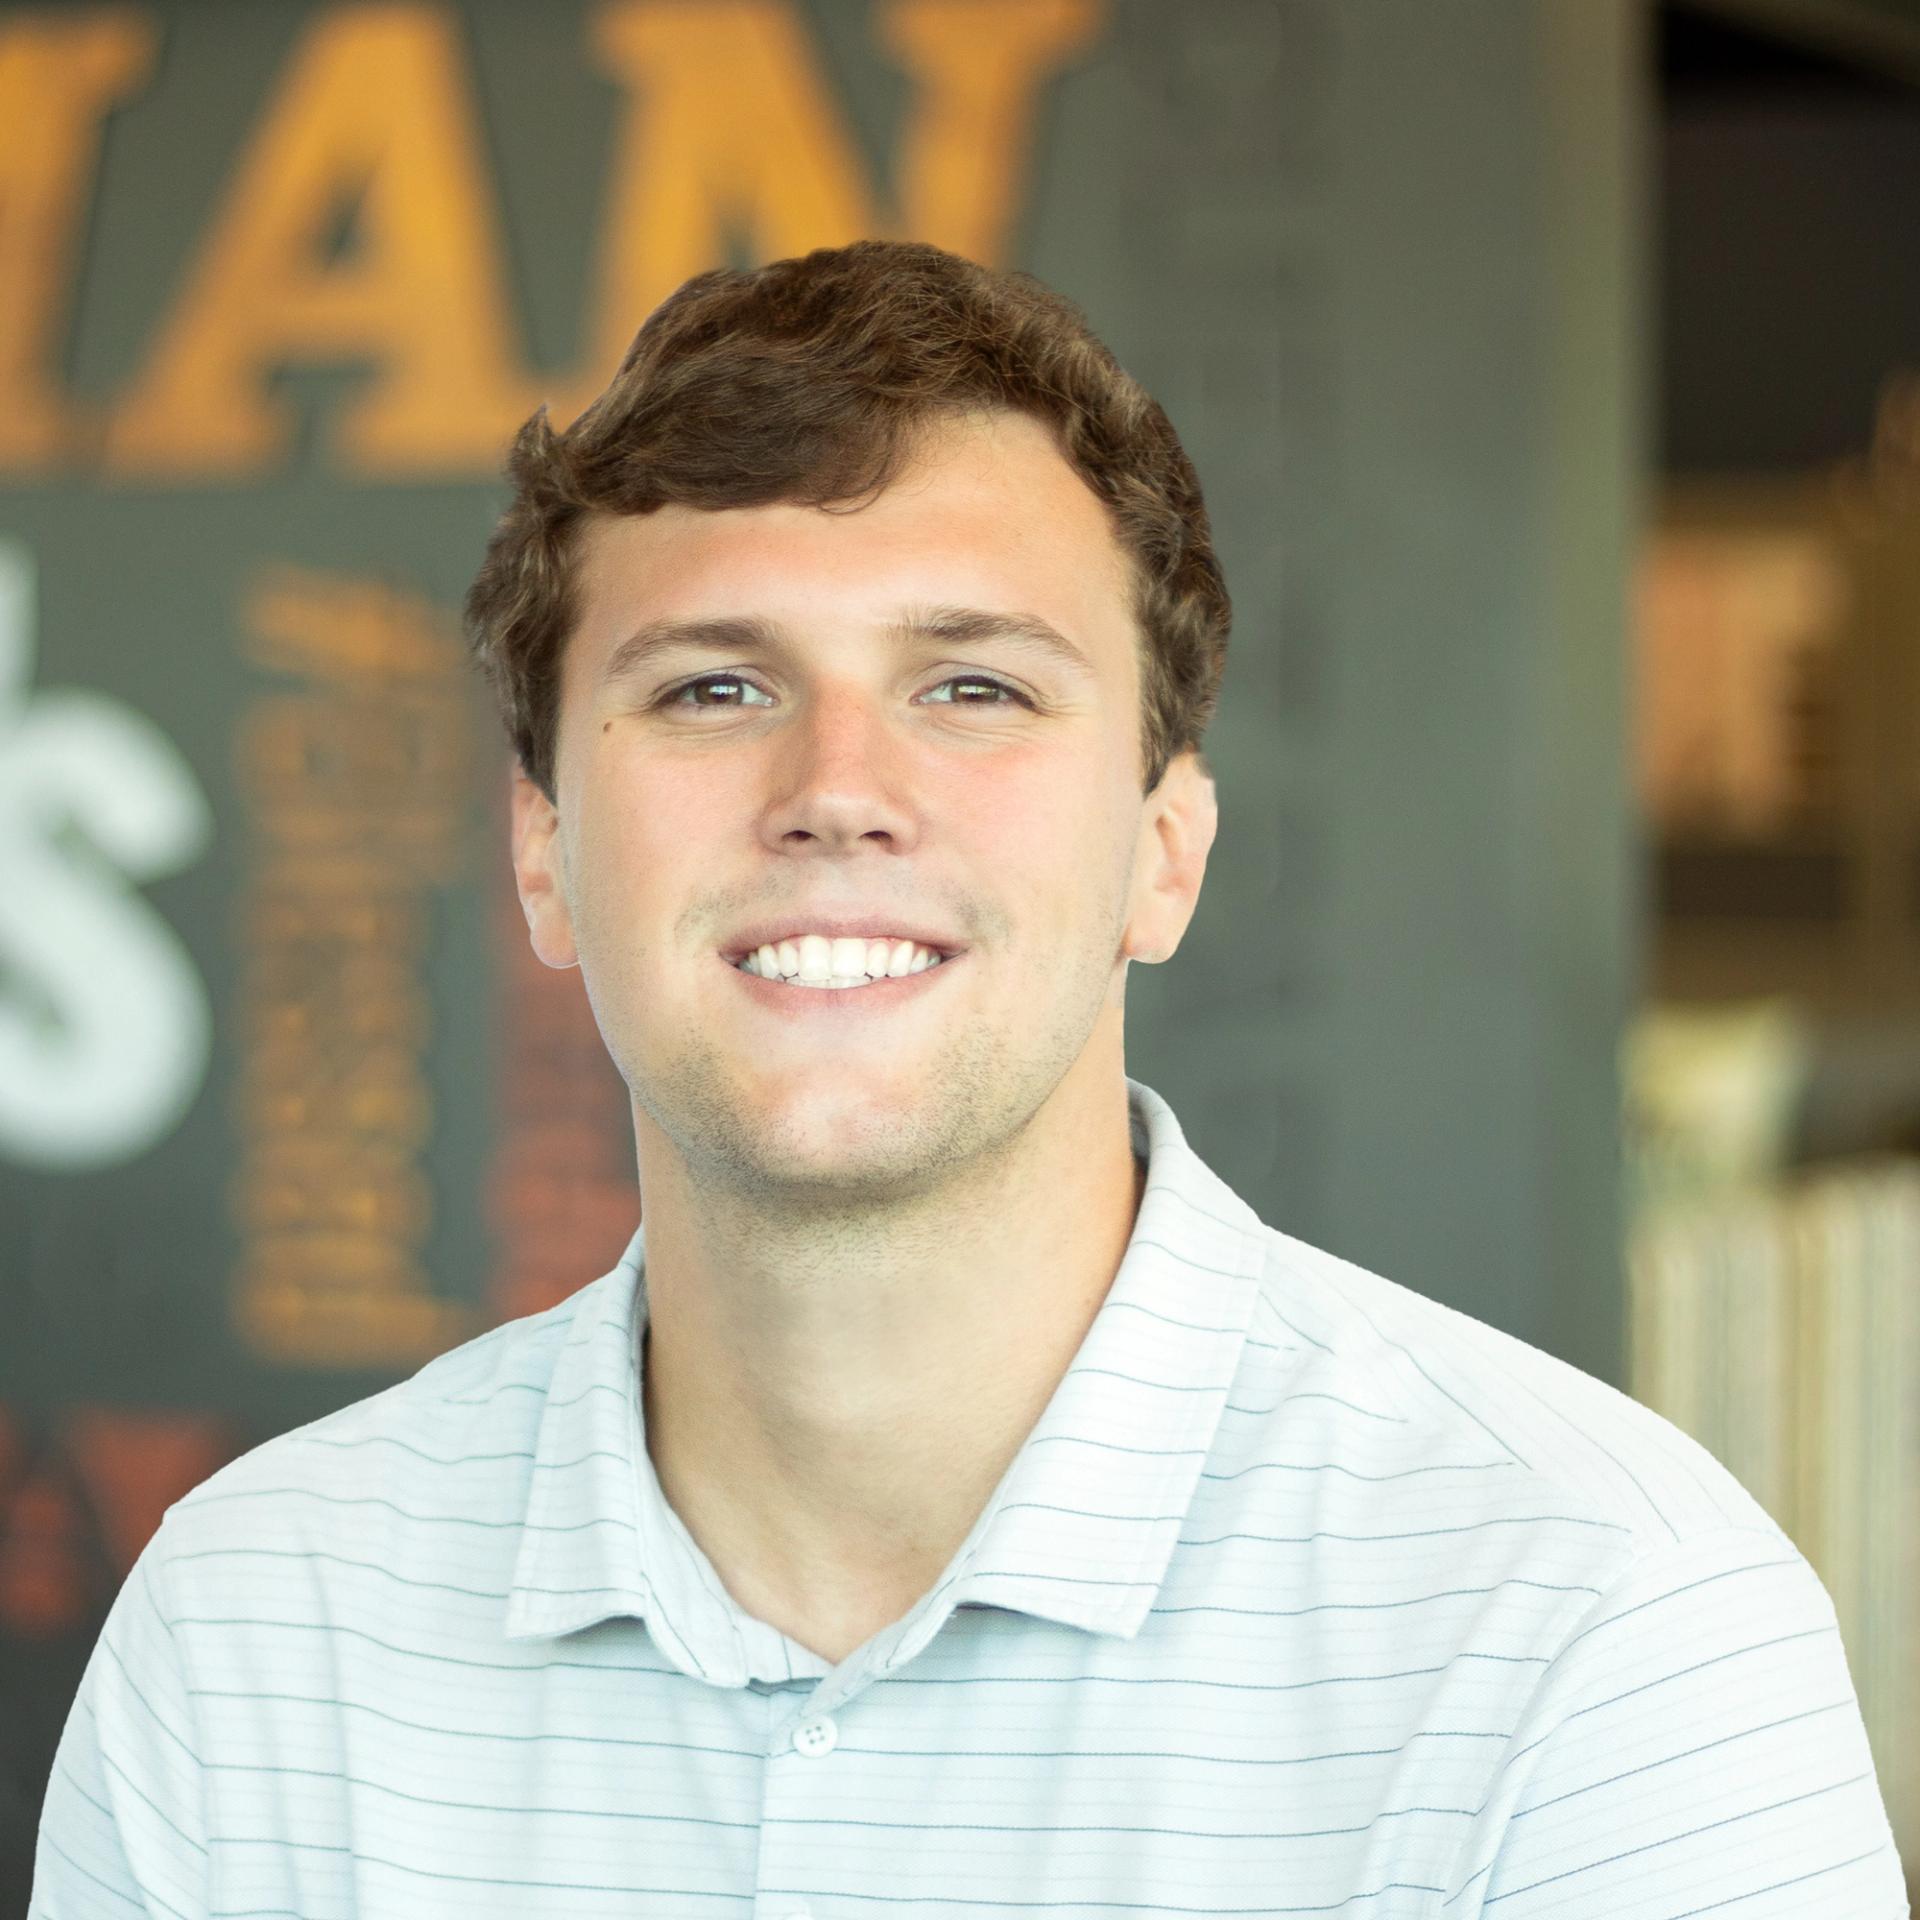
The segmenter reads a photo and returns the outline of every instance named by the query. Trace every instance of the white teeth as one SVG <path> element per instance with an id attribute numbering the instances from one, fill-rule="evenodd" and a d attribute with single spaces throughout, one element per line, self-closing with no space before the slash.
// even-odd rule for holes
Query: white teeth
<path id="1" fill-rule="evenodd" d="M 911 941 L 804 935 L 794 939 L 762 945 L 744 956 L 738 964 L 742 970 L 795 985 L 839 989 L 866 985 L 872 980 L 915 974 L 940 963 L 938 954 Z"/>

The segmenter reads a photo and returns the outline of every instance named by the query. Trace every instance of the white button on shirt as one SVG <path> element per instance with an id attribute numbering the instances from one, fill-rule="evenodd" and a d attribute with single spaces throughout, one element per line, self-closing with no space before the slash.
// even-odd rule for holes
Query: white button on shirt
<path id="1" fill-rule="evenodd" d="M 1079 1352 L 966 1541 L 914 1607 L 834 1666 L 740 1608 L 663 1497 L 646 1451 L 636 1356 L 647 1309 L 642 1231 L 614 1270 L 548 1312 L 495 1329 L 390 1390 L 260 1446 L 175 1504 L 118 1596 L 67 1722 L 47 1791 L 29 1920 L 142 1912 L 178 1920 L 729 1916 L 731 1920 L 965 1920 L 1337 1916 L 1342 1920 L 1769 1920 L 1906 1916 L 1901 1878 L 1828 1597 L 1781 1531 L 1704 1451 L 1619 1394 L 1524 1345 L 1268 1227 L 1193 1154 L 1166 1102 L 1130 1080 L 1134 1142 L 1150 1176 L 1125 1258 Z"/>

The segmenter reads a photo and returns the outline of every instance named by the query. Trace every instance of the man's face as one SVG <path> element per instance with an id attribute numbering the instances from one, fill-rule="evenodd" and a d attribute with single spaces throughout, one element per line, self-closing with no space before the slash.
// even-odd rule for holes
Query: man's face
<path id="1" fill-rule="evenodd" d="M 783 505 L 598 518 L 583 535 L 581 616 L 564 659 L 555 812 L 523 777 L 515 782 L 516 867 L 537 950 L 550 966 L 579 964 L 604 1039 L 633 1095 L 643 1171 L 653 1151 L 675 1152 L 692 1175 L 796 1206 L 880 1204 L 924 1191 L 1011 1144 L 1069 1075 L 1119 1075 L 1125 957 L 1170 954 L 1191 911 L 1212 830 L 1212 783 L 1184 756 L 1152 801 L 1141 799 L 1140 668 L 1127 565 L 1100 505 L 1036 421 L 1004 412 L 944 425 L 876 500 L 852 510 Z M 811 932 L 914 939 L 948 956 L 937 967 L 847 988 L 784 984 L 739 970 L 743 948 Z M 1169 871 L 1169 810 L 1186 849 Z"/>

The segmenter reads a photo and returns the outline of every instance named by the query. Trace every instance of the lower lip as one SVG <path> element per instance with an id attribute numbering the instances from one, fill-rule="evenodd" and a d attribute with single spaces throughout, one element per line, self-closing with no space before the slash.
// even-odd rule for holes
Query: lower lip
<path id="1" fill-rule="evenodd" d="M 720 955 L 721 961 L 755 1000 L 789 1017 L 825 1017 L 846 1018 L 893 1009 L 928 991 L 934 981 L 962 958 L 957 954 L 921 972 L 871 981 L 864 986 L 842 989 L 795 986 L 744 971 Z"/>

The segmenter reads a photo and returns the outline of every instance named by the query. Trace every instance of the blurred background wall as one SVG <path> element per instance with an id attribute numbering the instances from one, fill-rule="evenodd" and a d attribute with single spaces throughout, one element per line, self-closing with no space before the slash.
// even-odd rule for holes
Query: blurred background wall
<path id="1" fill-rule="evenodd" d="M 1645 997 L 1626 1045 L 1629 1387 L 1714 1449 L 1809 1555 L 1830 1591 L 1909 1873 L 1920 1851 L 1920 1761 L 1913 1630 L 1920 1543 L 1920 658 L 1920 258 L 1908 239 L 1920 201 L 1920 8 L 1768 1 L 1665 9 L 1655 23 L 1662 93 L 1656 153 L 1657 478 L 1636 579 L 1632 747 L 1647 874 Z"/>
<path id="2" fill-rule="evenodd" d="M 1920 794 L 1913 771 L 1920 272 L 1920 10 L 1864 0 L 1183 0 L 604 0 L 592 5 L 150 1 L 0 8 L 0 1915 L 22 1911 L 45 1768 L 104 1608 L 166 1505 L 234 1452 L 399 1378 L 445 1347 L 558 1298 L 610 1266 L 639 1215 L 627 1106 L 578 982 L 531 958 L 506 862 L 507 748 L 462 655 L 455 611 L 499 504 L 505 442 L 542 400 L 564 421 L 601 386 L 646 310 L 689 273 L 883 231 L 1033 270 L 1070 295 L 1173 415 L 1205 482 L 1238 617 L 1211 757 L 1224 815 L 1205 896 L 1178 961 L 1132 982 L 1129 1069 L 1170 1097 L 1198 1148 L 1268 1219 L 1626 1385 L 1715 1445 L 1813 1553 L 1836 1593 L 1884 1773 L 1905 1766 L 1908 1323 L 1920 1238 L 1901 1239 L 1920 1128 Z"/>

